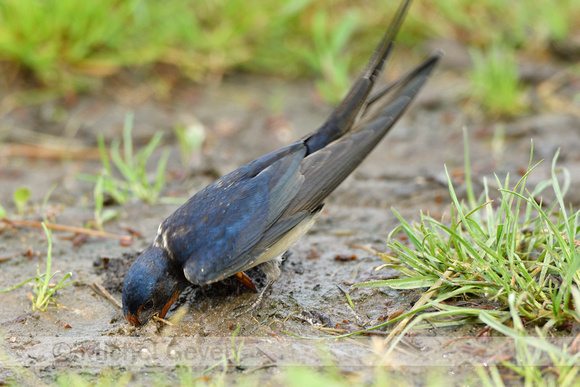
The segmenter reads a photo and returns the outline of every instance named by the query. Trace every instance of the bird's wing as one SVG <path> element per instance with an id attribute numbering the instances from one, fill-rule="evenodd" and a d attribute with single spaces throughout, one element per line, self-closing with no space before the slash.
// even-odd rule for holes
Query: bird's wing
<path id="1" fill-rule="evenodd" d="M 211 283 L 235 274 L 238 267 L 244 268 L 248 266 L 246 255 L 259 241 L 277 220 L 301 187 L 304 179 L 299 170 L 299 166 L 306 152 L 306 147 L 301 141 L 273 152 L 260 158 L 217 180 L 196 194 L 161 224 L 155 243 L 166 249 L 173 260 L 184 268 L 185 276 L 194 284 Z"/>
<path id="2" fill-rule="evenodd" d="M 282 239 L 294 228 L 300 223 L 310 218 L 315 217 L 322 208 L 322 204 L 325 199 L 361 162 L 389 130 L 402 114 L 427 80 L 429 75 L 434 68 L 441 54 L 439 53 L 432 56 L 395 82 L 387 89 L 377 92 L 360 120 L 356 122 L 352 132 L 340 139 L 335 141 L 313 154 L 308 155 L 300 164 L 300 173 L 304 181 L 287 206 L 285 210 L 271 227 L 266 230 L 263 236 L 253 249 L 247 253 L 246 262 L 248 266 L 261 256 L 264 252 Z M 242 267 L 236 267 L 232 273 L 245 269 Z M 360 121 L 364 126 L 359 129 Z"/>

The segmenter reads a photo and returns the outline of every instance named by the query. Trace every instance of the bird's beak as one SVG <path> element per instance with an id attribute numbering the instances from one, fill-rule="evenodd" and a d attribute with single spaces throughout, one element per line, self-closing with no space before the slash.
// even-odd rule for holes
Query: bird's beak
<path id="1" fill-rule="evenodd" d="M 140 323 L 138 317 L 130 313 L 125 316 L 125 317 L 128 322 L 132 325 L 136 327 L 140 326 Z"/>
<path id="2" fill-rule="evenodd" d="M 180 291 L 176 291 L 172 297 L 165 305 L 162 309 L 161 311 L 158 315 L 159 318 L 164 319 L 167 313 L 172 305 L 177 299 L 180 294 Z"/>

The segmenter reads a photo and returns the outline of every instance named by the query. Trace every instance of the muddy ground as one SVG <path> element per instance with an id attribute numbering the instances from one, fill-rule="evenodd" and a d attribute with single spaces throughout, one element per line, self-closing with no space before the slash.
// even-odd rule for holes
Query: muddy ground
<path id="1" fill-rule="evenodd" d="M 245 338 L 240 359 L 230 359 L 226 379 L 235 380 L 244 372 L 263 380 L 282 381 L 286 366 L 303 364 L 316 366 L 336 364 L 342 372 L 359 374 L 363 381 L 373 376 L 366 366 L 389 363 L 406 380 L 423 382 L 433 370 L 450 369 L 456 383 L 461 384 L 474 365 L 492 359 L 498 347 L 474 341 L 467 345 L 449 345 L 457 337 L 474 337 L 483 327 L 475 324 L 459 331 L 435 329 L 412 333 L 401 350 L 382 360 L 380 336 L 338 340 L 309 340 L 304 338 L 332 338 L 333 334 L 351 332 L 382 323 L 389 316 L 410 308 L 418 298 L 418 292 L 349 288 L 350 284 L 372 279 L 388 279 L 398 274 L 391 270 L 374 271 L 383 261 L 361 245 L 386 252 L 387 234 L 399 224 L 392 211 L 392 206 L 409 220 L 418 220 L 420 211 L 439 217 L 448 210 L 449 197 L 443 166 L 447 165 L 459 192 L 463 192 L 463 126 L 469 135 L 474 182 L 479 183 L 485 175 L 494 187 L 493 172 L 503 179 L 509 172 L 514 182 L 528 166 L 531 138 L 534 142 L 534 160 L 547 159 L 529 178 L 530 187 L 549 177 L 550 161 L 560 147 L 559 165 L 569 169 L 573 180 L 567 199 L 576 206 L 580 204 L 580 116 L 570 102 L 562 109 L 538 107 L 535 112 L 500 124 L 476 112 L 478 107 L 461 102 L 467 85 L 452 65 L 443 64 L 410 110 L 360 168 L 329 197 L 325 211 L 311 231 L 292 248 L 292 254 L 282 266 L 282 275 L 267 294 L 261 309 L 254 315 L 235 316 L 238 307 L 251 303 L 257 295 L 230 282 L 184 293 L 178 305 L 189 309 L 177 326 L 158 330 L 154 322 L 141 329 L 131 328 L 123 318 L 121 310 L 94 290 L 93 283 L 104 284 L 118 300 L 127 263 L 152 241 L 160 222 L 178 207 L 173 204 L 148 205 L 138 200 L 110 207 L 119 211 L 119 218 L 104 225 L 107 232 L 126 234 L 128 227 L 143 235 L 127 247 L 115 239 L 91 237 L 77 246 L 71 240 L 72 233 L 53 232 L 53 270 L 72 272 L 77 284 L 59 291 L 55 299 L 63 308 L 52 308 L 44 313 L 31 313 L 30 285 L 0 295 L 2 345 L 0 349 L 0 381 L 49 382 L 62 371 L 97 372 L 112 365 L 116 370 L 128 369 L 141 375 L 158 370 L 174 376 L 175 365 L 187 365 L 199 371 L 232 357 L 231 340 L 235 328 L 240 326 L 234 348 Z M 164 195 L 186 198 L 222 174 L 306 134 L 323 122 L 331 109 L 318 99 L 311 82 L 291 82 L 270 78 L 234 76 L 215 86 L 201 87 L 186 83 L 176 88 L 168 98 L 161 99 L 146 80 L 109 80 L 103 94 L 4 109 L 0 124 L 0 201 L 12 219 L 42 220 L 41 200 L 55 184 L 46 208 L 55 223 L 81 227 L 93 218 L 92 185 L 77 178 L 78 173 L 96 173 L 102 167 L 95 152 L 97 133 L 103 133 L 107 142 L 120 136 L 125 112 L 134 111 L 135 120 L 133 136 L 137 145 L 144 145 L 157 130 L 165 133 L 164 147 L 172 149 Z M 42 230 L 3 224 L 0 230 L 0 288 L 6 288 L 35 275 L 37 263 L 44 267 L 47 244 Z M 172 129 L 176 124 L 191 124 L 195 118 L 204 125 L 207 137 L 202 151 L 187 166 L 182 165 Z M 12 192 L 19 186 L 28 186 L 33 194 L 24 215 L 18 216 L 12 201 Z M 78 148 L 91 150 L 60 159 L 18 145 L 33 143 L 57 153 Z M 568 102 L 575 89 L 559 89 L 553 97 Z M 349 292 L 356 309 L 351 309 L 341 288 Z M 12 91 L 3 89 L 2 101 L 9 101 Z M 566 65 L 550 64 L 549 69 L 562 70 Z M 161 152 L 155 152 L 151 172 Z M 260 272 L 249 273 L 260 281 Z"/>

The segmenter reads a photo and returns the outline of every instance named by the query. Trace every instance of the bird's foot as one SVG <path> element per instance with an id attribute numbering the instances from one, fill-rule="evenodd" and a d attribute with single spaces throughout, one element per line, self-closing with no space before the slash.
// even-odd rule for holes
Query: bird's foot
<path id="1" fill-rule="evenodd" d="M 234 315 L 234 318 L 237 318 L 245 314 L 249 313 L 254 314 L 256 310 L 258 310 L 262 303 L 265 292 L 269 289 L 273 282 L 268 282 L 264 288 L 260 293 L 256 301 L 251 304 L 251 305 L 241 312 L 238 313 Z M 245 305 L 243 305 L 239 307 L 243 307 Z"/>
<path id="2" fill-rule="evenodd" d="M 280 258 L 281 263 L 285 261 L 290 258 L 293 255 L 293 251 L 291 250 L 287 250 L 285 253 L 284 252 Z"/>
<path id="3" fill-rule="evenodd" d="M 270 261 L 263 263 L 259 266 L 266 276 L 267 280 L 266 284 L 260 293 L 256 301 L 243 311 L 236 314 L 234 318 L 240 317 L 240 316 L 251 312 L 253 316 L 255 311 L 259 308 L 263 300 L 264 295 L 275 281 L 278 279 L 281 273 L 279 267 L 282 261 L 281 256 Z"/>

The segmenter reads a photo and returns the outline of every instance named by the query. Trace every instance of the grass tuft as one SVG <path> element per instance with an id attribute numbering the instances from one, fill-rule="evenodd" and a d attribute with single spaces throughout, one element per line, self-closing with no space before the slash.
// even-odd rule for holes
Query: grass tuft
<path id="1" fill-rule="evenodd" d="M 117 203 L 123 204 L 133 197 L 139 198 L 145 202 L 152 204 L 158 201 L 165 182 L 165 174 L 166 166 L 169 156 L 169 150 L 165 151 L 157 164 L 155 176 L 151 183 L 147 173 L 147 166 L 152 154 L 160 144 L 163 136 L 160 132 L 156 133 L 147 145 L 135 154 L 133 150 L 132 132 L 133 124 L 133 114 L 127 114 L 125 120 L 122 139 L 123 153 L 120 152 L 121 143 L 120 139 L 115 139 L 111 145 L 109 158 L 102 134 L 98 139 L 99 150 L 103 167 L 102 173 L 98 176 L 79 174 L 78 178 L 95 183 L 95 199 L 96 219 L 100 219 L 102 224 L 99 213 L 102 208 L 102 192 L 109 194 Z M 115 174 L 111 165 L 111 161 L 121 175 L 122 179 Z"/>
<path id="2" fill-rule="evenodd" d="M 517 362 L 540 354 L 529 354 L 529 347 L 548 355 L 556 365 L 561 365 L 569 372 L 560 377 L 576 380 L 570 373 L 576 372 L 570 365 L 578 362 L 580 355 L 569 352 L 548 343 L 543 337 L 557 328 L 580 322 L 580 314 L 577 307 L 580 303 L 580 242 L 576 237 L 580 230 L 580 212 L 565 207 L 564 195 L 570 184 L 570 174 L 565 170 L 557 167 L 558 151 L 551 162 L 551 179 L 530 190 L 526 184 L 529 176 L 539 164 L 532 165 L 531 158 L 527 172 L 513 184 L 508 174 L 503 182 L 496 176 L 500 199 L 492 200 L 488 183 L 484 179 L 484 191 L 478 199 L 473 195 L 470 174 L 466 172 L 467 201 L 460 201 L 447 171 L 447 177 L 452 203 L 450 209 L 451 219 L 439 220 L 421 212 L 420 223 L 409 224 L 397 211 L 393 210 L 402 224 L 389 234 L 389 247 L 395 253 L 381 255 L 387 263 L 383 266 L 398 270 L 403 277 L 388 280 L 359 283 L 355 287 L 374 287 L 387 286 L 397 289 L 414 289 L 429 288 L 411 311 L 371 329 L 402 321 L 391 333 L 391 350 L 411 328 L 418 329 L 459 326 L 469 323 L 484 323 L 500 333 L 512 338 L 524 338 L 525 346 L 519 349 Z M 525 378 L 536 378 L 538 369 L 531 371 L 517 363 L 513 368 L 522 371 Z M 550 187 L 556 200 L 549 202 L 538 199 Z M 408 237 L 404 243 L 395 237 L 400 230 Z M 465 160 L 469 159 L 468 146 Z"/>
<path id="3" fill-rule="evenodd" d="M 13 193 L 13 200 L 17 208 L 18 213 L 21 217 L 24 213 L 25 207 L 30 199 L 31 193 L 30 189 L 26 187 L 18 187 Z"/>
<path id="4" fill-rule="evenodd" d="M 518 66 L 514 50 L 504 46 L 495 46 L 485 51 L 473 49 L 470 51 L 474 66 L 469 76 L 473 85 L 472 97 L 477 100 L 488 113 L 493 116 L 512 116 L 524 112 L 524 105 L 522 101 L 523 96 L 523 88 L 519 79 Z"/>
<path id="5" fill-rule="evenodd" d="M 568 212 L 563 201 L 564 192 L 558 179 L 557 153 L 552 162 L 552 179 L 530 191 L 526 186 L 527 178 L 538 164 L 533 166 L 510 188 L 509 174 L 503 183 L 496 177 L 500 195 L 497 206 L 490 198 L 488 183 L 484 181 L 485 191 L 473 207 L 459 200 L 448 174 L 449 189 L 453 203 L 451 207 L 451 219 L 447 222 L 422 214 L 419 224 L 410 224 L 394 210 L 402 224 L 391 233 L 389 246 L 395 253 L 383 256 L 389 263 L 383 266 L 396 269 L 408 277 L 381 281 L 376 281 L 358 284 L 359 287 L 388 286 L 399 289 L 409 289 L 429 287 L 441 281 L 438 289 L 432 289 L 439 297 L 429 305 L 435 305 L 442 310 L 462 311 L 451 306 L 458 297 L 475 297 L 496 309 L 496 316 L 505 321 L 512 317 L 508 309 L 510 296 L 515 295 L 522 300 L 517 305 L 518 314 L 527 320 L 540 324 L 558 325 L 571 320 L 580 322 L 580 315 L 573 308 L 572 289 L 580 285 L 580 242 L 575 239 L 579 226 L 580 212 Z M 551 187 L 557 199 L 552 203 L 538 203 L 536 199 L 546 187 Z M 393 237 L 401 230 L 408 236 L 409 246 Z M 563 172 L 565 178 L 564 187 L 569 186 L 569 176 Z"/>
<path id="6" fill-rule="evenodd" d="M 46 268 L 45 273 L 41 273 L 38 263 L 37 265 L 37 273 L 36 277 L 32 277 L 16 285 L 6 289 L 0 290 L 0 293 L 11 291 L 24 285 L 34 280 L 33 292 L 34 294 L 27 293 L 32 302 L 32 310 L 34 311 L 38 310 L 43 312 L 47 310 L 51 302 L 56 306 L 58 306 L 54 297 L 55 293 L 62 288 L 72 285 L 75 282 L 65 282 L 73 275 L 69 271 L 56 285 L 52 286 L 50 282 L 59 271 L 51 273 L 52 253 L 52 247 L 51 232 L 43 221 L 42 225 L 44 229 L 47 240 L 48 246 L 46 261 Z"/>

